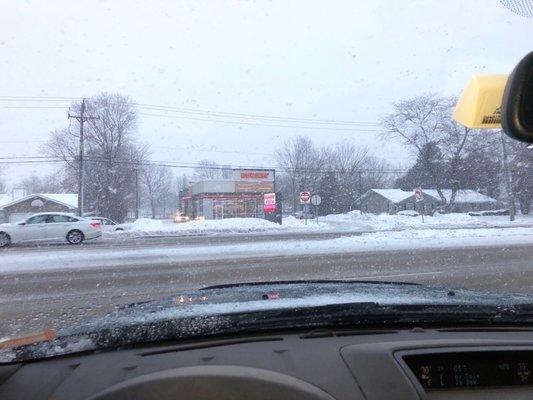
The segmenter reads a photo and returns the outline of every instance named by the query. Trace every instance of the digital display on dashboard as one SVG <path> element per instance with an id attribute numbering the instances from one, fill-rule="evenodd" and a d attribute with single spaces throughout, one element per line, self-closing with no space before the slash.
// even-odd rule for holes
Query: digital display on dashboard
<path id="1" fill-rule="evenodd" d="M 528 385 L 533 384 L 533 351 L 491 351 L 485 352 L 438 353 L 417 355 L 407 355 L 402 358 L 425 389 L 465 388 Z"/>

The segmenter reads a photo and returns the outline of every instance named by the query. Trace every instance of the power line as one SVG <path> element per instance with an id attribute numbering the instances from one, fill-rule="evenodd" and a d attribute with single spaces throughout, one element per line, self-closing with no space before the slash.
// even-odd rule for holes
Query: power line
<path id="1" fill-rule="evenodd" d="M 328 119 L 302 118 L 267 115 L 217 111 L 202 109 L 196 109 L 180 107 L 139 103 L 131 103 L 136 107 L 141 109 L 188 114 L 229 118 L 249 119 L 260 120 L 297 123 L 304 123 L 332 125 L 348 125 L 379 126 L 377 122 L 340 120 Z M 82 97 L 41 96 L 16 96 L 0 95 L 0 101 L 24 101 L 28 102 L 51 101 L 65 101 L 82 100 Z"/>
<path id="2" fill-rule="evenodd" d="M 245 125 L 260 126 L 280 128 L 303 129 L 319 130 L 340 131 L 363 132 L 381 132 L 384 130 L 374 129 L 363 129 L 327 127 L 305 126 L 289 125 L 267 124 L 256 123 L 236 121 L 230 121 L 214 120 L 201 118 L 185 117 L 160 114 L 142 113 L 142 111 L 139 115 L 168 118 L 173 119 L 180 119 L 202 121 L 206 122 L 219 123 L 232 124 Z"/>
<path id="3" fill-rule="evenodd" d="M 243 169 L 273 169 L 280 172 L 290 172 L 313 173 L 319 174 L 326 173 L 337 173 L 341 174 L 348 173 L 358 174 L 363 173 L 378 173 L 397 174 L 406 172 L 409 170 L 392 168 L 384 169 L 360 169 L 353 171 L 346 171 L 327 169 L 309 169 L 287 168 L 267 166 L 233 165 L 218 165 L 214 166 L 204 165 L 197 162 L 193 163 L 189 162 L 180 162 L 165 160 L 157 160 L 137 161 L 118 159 L 112 159 L 101 157 L 86 157 L 84 161 L 95 163 L 108 163 L 137 166 L 160 166 L 164 167 L 189 169 L 200 168 L 214 170 Z M 0 157 L 0 164 L 21 164 L 71 162 L 78 162 L 77 158 L 64 159 L 59 157 Z M 15 158 L 19 160 L 12 160 Z"/>
<path id="4" fill-rule="evenodd" d="M 72 97 L 50 96 L 30 96 L 8 95 L 0 95 L 0 100 L 6 100 L 11 101 L 9 100 L 18 101 L 65 101 L 78 100 L 82 100 L 82 97 Z"/>
<path id="5" fill-rule="evenodd" d="M 379 124 L 372 122 L 353 121 L 333 120 L 289 117 L 271 116 L 263 115 L 226 112 L 221 112 L 208 110 L 192 109 L 176 107 L 151 105 L 145 104 L 134 103 L 132 104 L 138 108 L 143 109 L 190 114 L 198 114 L 207 116 L 226 117 L 246 119 L 255 119 L 281 121 L 297 123 L 308 123 L 334 125 L 361 125 L 378 126 Z"/>
<path id="6" fill-rule="evenodd" d="M 0 107 L 0 108 L 5 109 L 67 109 L 68 107 L 68 105 L 64 105 L 66 106 L 6 106 Z"/>

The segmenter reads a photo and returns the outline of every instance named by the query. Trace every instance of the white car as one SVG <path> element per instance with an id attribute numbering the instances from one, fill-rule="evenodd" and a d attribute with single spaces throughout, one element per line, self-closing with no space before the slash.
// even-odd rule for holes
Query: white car
<path id="1" fill-rule="evenodd" d="M 30 242 L 38 241 L 45 242 L 66 241 L 71 244 L 79 244 L 86 240 L 95 239 L 102 235 L 101 225 L 98 221 L 82 218 L 68 213 L 51 212 L 47 213 L 41 213 L 33 215 L 24 221 L 13 223 L 0 224 L 0 247 L 8 246 L 13 243 Z"/>
<path id="2" fill-rule="evenodd" d="M 119 224 L 108 218 L 102 217 L 90 217 L 91 220 L 97 221 L 101 223 L 101 228 L 103 232 L 124 231 L 125 229 L 123 225 Z"/>

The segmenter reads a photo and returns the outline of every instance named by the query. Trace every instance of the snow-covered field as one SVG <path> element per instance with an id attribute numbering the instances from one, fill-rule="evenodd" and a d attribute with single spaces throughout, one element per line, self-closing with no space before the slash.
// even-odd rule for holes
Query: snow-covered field
<path id="1" fill-rule="evenodd" d="M 307 232 L 325 231 L 334 232 L 371 232 L 432 229 L 446 229 L 525 226 L 533 226 L 533 216 L 525 215 L 518 215 L 516 220 L 511 223 L 508 216 L 493 216 L 475 217 L 464 214 L 438 214 L 434 216 L 425 216 L 423 223 L 420 216 L 416 217 L 405 215 L 394 215 L 384 214 L 378 215 L 363 213 L 356 210 L 345 214 L 337 214 L 320 217 L 318 221 L 314 220 L 302 221 L 291 216 L 284 218 L 282 226 L 259 218 L 238 218 L 217 220 L 192 221 L 184 223 L 175 223 L 168 221 L 145 219 L 140 219 L 131 224 L 126 224 L 126 231 L 109 233 L 107 237 L 134 236 L 181 235 L 193 235 L 223 233 L 260 233 Z"/>
<path id="2" fill-rule="evenodd" d="M 156 264 L 205 260 L 230 260 L 251 257 L 292 256 L 297 255 L 306 258 L 314 254 L 347 253 L 378 251 L 471 247 L 518 244 L 533 245 L 533 228 L 511 227 L 505 228 L 456 229 L 434 229 L 394 231 L 369 233 L 358 236 L 348 236 L 335 239 L 321 240 L 277 240 L 228 244 L 164 247 L 159 246 L 131 248 L 77 248 L 70 251 L 45 251 L 22 253 L 4 253 L 0 265 L 0 272 L 65 269 L 96 268 L 127 266 L 143 266 Z"/>

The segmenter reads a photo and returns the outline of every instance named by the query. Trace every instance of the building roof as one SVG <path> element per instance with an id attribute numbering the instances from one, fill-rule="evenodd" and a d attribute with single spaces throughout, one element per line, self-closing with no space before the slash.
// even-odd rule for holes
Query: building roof
<path id="1" fill-rule="evenodd" d="M 32 194 L 18 198 L 14 200 L 12 199 L 11 195 L 0 195 L 0 210 L 8 206 L 30 199 L 34 197 L 40 197 L 52 201 L 59 203 L 71 209 L 77 209 L 78 195 L 74 193 L 39 193 L 35 194 Z"/>
<path id="2" fill-rule="evenodd" d="M 410 197 L 413 196 L 413 192 L 403 191 L 405 190 L 399 189 L 370 189 L 370 191 L 372 191 L 384 197 L 394 203 L 397 203 Z"/>
<path id="3" fill-rule="evenodd" d="M 457 191 L 454 203 L 496 203 L 497 200 L 485 195 L 478 192 L 474 190 L 465 189 Z M 436 189 L 422 189 L 423 193 L 429 195 L 438 199 L 441 199 Z M 450 199 L 452 190 L 450 189 L 443 189 L 442 192 L 447 201 Z"/>
<path id="4" fill-rule="evenodd" d="M 496 203 L 497 200 L 473 190 L 464 189 L 457 191 L 455 199 L 455 204 L 468 203 Z M 414 193 L 410 191 L 405 191 L 401 189 L 370 189 L 363 197 L 372 191 L 382 196 L 393 203 L 398 203 L 407 199 L 414 195 Z M 422 189 L 423 194 L 434 198 L 438 201 L 440 201 L 440 197 L 436 189 Z M 451 196 L 451 189 L 443 189 L 442 192 L 446 199 L 449 200 Z"/>

